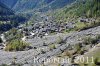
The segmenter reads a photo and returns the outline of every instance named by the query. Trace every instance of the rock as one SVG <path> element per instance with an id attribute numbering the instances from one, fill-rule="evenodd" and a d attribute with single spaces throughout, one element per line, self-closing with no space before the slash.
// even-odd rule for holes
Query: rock
<path id="1" fill-rule="evenodd" d="M 40 55 L 41 52 L 37 50 L 32 48 L 32 49 L 25 51 L 12 52 L 8 52 L 1 50 L 0 51 L 0 64 L 4 63 L 7 64 L 11 63 L 12 62 L 14 57 L 18 58 L 16 60 L 17 63 L 22 63 L 23 65 L 26 61 L 24 60 L 27 60 L 29 64 L 29 66 L 33 65 L 36 66 L 40 66 L 43 62 L 42 60 L 40 63 L 36 63 L 32 62 L 35 61 L 33 59 L 34 57 L 39 58 L 35 60 L 37 61 L 40 60 L 44 58 L 47 59 L 62 53 L 62 51 L 66 50 L 66 48 L 67 50 L 69 46 L 68 45 L 69 43 L 70 47 L 76 44 L 83 42 L 82 39 L 78 40 L 80 36 L 82 38 L 88 36 L 86 35 L 91 35 L 92 38 L 95 34 L 96 35 L 100 34 L 100 26 L 86 30 L 78 32 L 71 33 L 67 34 L 59 34 L 59 33 L 56 35 L 44 36 L 47 38 L 45 39 L 44 37 L 42 38 L 37 37 L 29 39 L 31 38 L 28 38 L 26 42 L 31 43 L 29 44 L 33 47 L 39 48 L 40 47 L 47 47 L 45 46 L 43 46 L 44 41 L 48 47 L 48 45 L 49 45 L 56 42 L 58 37 L 59 36 L 63 37 L 65 42 L 65 43 L 60 46 L 57 46 L 56 49 L 54 49 L 51 51 L 48 50 L 49 51 L 45 51 L 45 53 L 41 54 Z M 44 49 L 46 50 L 48 49 Z M 25 65 L 27 65 L 26 63 Z"/>

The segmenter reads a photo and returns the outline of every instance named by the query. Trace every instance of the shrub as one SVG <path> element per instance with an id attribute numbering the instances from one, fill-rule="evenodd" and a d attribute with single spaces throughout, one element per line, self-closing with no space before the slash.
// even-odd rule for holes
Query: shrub
<path id="1" fill-rule="evenodd" d="M 17 30 L 18 29 L 15 28 L 11 29 L 6 33 L 5 34 L 7 41 L 10 41 L 14 39 L 21 39 L 23 36 L 22 32 Z"/>
<path id="2" fill-rule="evenodd" d="M 59 44 L 64 43 L 64 42 L 63 38 L 59 36 L 56 43 Z"/>
<path id="3" fill-rule="evenodd" d="M 17 39 L 15 40 L 11 40 L 13 41 L 8 42 L 7 46 L 5 48 L 6 51 L 22 51 L 29 46 L 28 44 L 24 42 Z"/>
<path id="4" fill-rule="evenodd" d="M 86 23 L 77 22 L 76 25 L 75 31 L 76 29 L 76 31 L 80 31 L 84 30 L 95 27 L 100 25 L 100 22 L 98 22 Z"/>
<path id="5" fill-rule="evenodd" d="M 88 45 L 89 43 L 90 45 L 93 39 L 91 37 L 87 37 L 85 38 L 84 39 L 84 44 Z"/>
<path id="6" fill-rule="evenodd" d="M 99 33 L 96 37 L 97 41 L 98 40 L 100 39 L 100 35 Z"/>
<path id="7" fill-rule="evenodd" d="M 69 50 L 65 51 L 61 54 L 64 56 L 68 56 L 70 59 L 72 56 L 72 55 L 71 51 L 67 51 Z"/>
<path id="8" fill-rule="evenodd" d="M 94 60 L 95 65 L 100 65 L 100 63 L 98 58 L 97 56 Z"/>
<path id="9" fill-rule="evenodd" d="M 50 50 L 55 49 L 56 49 L 55 44 L 51 44 L 53 45 L 49 45 Z"/>
<path id="10" fill-rule="evenodd" d="M 85 50 L 82 46 L 80 42 L 78 45 L 77 43 L 74 47 L 75 52 L 76 51 L 74 54 L 78 53 L 79 54 L 83 55 Z"/>
<path id="11" fill-rule="evenodd" d="M 77 21 L 76 26 L 75 30 L 77 31 L 80 31 L 86 28 L 87 26 L 88 28 L 88 24 L 87 23 L 78 22 Z"/>
<path id="12" fill-rule="evenodd" d="M 85 45 L 90 44 L 96 44 L 99 39 L 100 39 L 100 35 L 97 35 L 95 38 L 87 37 L 84 39 L 84 44 L 87 44 Z"/>
<path id="13" fill-rule="evenodd" d="M 81 45 L 80 44 L 76 44 L 74 47 L 77 52 L 81 50 Z"/>

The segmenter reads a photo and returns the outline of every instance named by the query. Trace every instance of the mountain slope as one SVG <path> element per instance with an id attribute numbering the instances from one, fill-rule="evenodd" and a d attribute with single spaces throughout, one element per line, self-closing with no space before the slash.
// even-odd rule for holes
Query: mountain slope
<path id="1" fill-rule="evenodd" d="M 18 11 L 22 11 L 31 10 L 35 8 L 38 1 L 39 3 L 39 0 L 18 0 L 14 7 L 13 6 L 13 10 Z"/>
<path id="2" fill-rule="evenodd" d="M 72 3 L 72 2 L 76 0 L 9 0 L 11 1 L 7 0 L 0 0 L 0 1 L 11 8 L 15 11 L 20 12 L 31 11 L 35 10 L 44 11 L 48 11 L 50 9 L 54 10 L 55 9 L 63 7 L 68 4 Z"/>
<path id="3" fill-rule="evenodd" d="M 6 15 L 11 15 L 15 13 L 5 5 L 4 4 L 0 2 L 0 16 L 3 15 L 1 16 Z"/>
<path id="4" fill-rule="evenodd" d="M 6 5 L 10 8 L 11 8 L 15 5 L 18 0 L 0 0 L 0 2 L 4 3 Z"/>
<path id="5" fill-rule="evenodd" d="M 3 32 L 8 30 L 12 28 L 12 27 L 16 27 L 20 24 L 18 23 L 22 23 L 25 22 L 26 18 L 24 17 L 22 17 L 24 16 L 20 14 L 19 16 L 19 14 L 17 15 L 15 14 L 13 10 L 12 10 L 2 3 L 0 1 L 0 32 Z"/>
<path id="6" fill-rule="evenodd" d="M 77 17 L 83 17 L 81 16 L 88 17 L 99 17 L 100 15 L 100 0 L 77 0 L 76 2 L 69 6 L 67 6 L 59 10 L 55 11 L 55 13 L 52 13 L 52 17 L 53 15 L 57 21 L 61 20 L 65 21 L 63 20 L 67 21 L 67 19 L 72 18 L 70 19 Z M 50 14 L 51 14 L 51 13 L 50 12 Z"/>
<path id="7" fill-rule="evenodd" d="M 63 7 L 74 2 L 76 0 L 54 0 L 54 1 L 50 3 L 46 6 L 45 6 L 42 8 L 40 8 L 40 11 L 45 11 L 58 9 Z"/>

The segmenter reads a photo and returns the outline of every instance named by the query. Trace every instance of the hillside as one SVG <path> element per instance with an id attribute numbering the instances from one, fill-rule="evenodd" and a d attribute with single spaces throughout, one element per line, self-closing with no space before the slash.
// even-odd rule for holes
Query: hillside
<path id="1" fill-rule="evenodd" d="M 0 2 L 4 3 L 4 4 L 10 8 L 11 8 L 16 4 L 17 0 L 0 0 Z"/>
<path id="2" fill-rule="evenodd" d="M 50 10 L 55 10 L 61 8 L 74 2 L 76 0 L 54 0 L 53 2 L 49 3 L 47 3 L 47 5 L 41 8 L 38 9 L 41 11 L 45 11 L 43 12 Z"/>
<path id="3" fill-rule="evenodd" d="M 50 9 L 49 7 L 51 7 L 53 9 L 55 9 L 63 7 L 68 4 L 74 1 L 75 0 L 32 0 L 28 1 L 28 0 L 27 1 L 23 0 L 19 0 L 16 4 L 13 9 L 13 10 L 17 11 L 15 10 L 20 11 L 25 11 L 34 10 L 38 10 L 39 8 L 39 11 L 44 11 L 42 10 L 47 11 Z"/>
<path id="4" fill-rule="evenodd" d="M 19 26 L 17 25 L 20 23 L 21 23 L 25 22 L 26 18 L 26 17 L 20 14 L 16 15 L 13 10 L 12 10 L 8 7 L 2 3 L 0 1 L 0 32 L 6 31 L 12 28 L 13 27 Z"/>
<path id="5" fill-rule="evenodd" d="M 53 15 L 51 16 L 55 16 L 56 21 L 63 20 L 61 21 L 66 21 L 70 18 L 71 20 L 71 18 L 82 17 L 89 17 L 87 18 L 91 17 L 89 18 L 95 17 L 99 17 L 100 15 L 100 0 L 77 0 L 76 2 L 69 6 L 67 6 L 63 8 L 56 11 L 54 12 L 56 13 L 49 13 Z"/>
<path id="6" fill-rule="evenodd" d="M 5 5 L 4 4 L 0 2 L 0 16 L 7 15 L 13 15 L 15 13 Z"/>
<path id="7" fill-rule="evenodd" d="M 11 1 L 5 0 L 0 0 L 0 1 L 11 8 L 15 11 L 20 12 L 24 12 L 22 11 L 26 12 L 24 11 L 28 12 L 26 11 L 32 11 L 36 10 L 41 11 L 48 11 L 50 9 L 54 10 L 55 9 L 63 7 L 66 5 L 67 5 L 75 1 L 76 0 L 9 0 Z"/>

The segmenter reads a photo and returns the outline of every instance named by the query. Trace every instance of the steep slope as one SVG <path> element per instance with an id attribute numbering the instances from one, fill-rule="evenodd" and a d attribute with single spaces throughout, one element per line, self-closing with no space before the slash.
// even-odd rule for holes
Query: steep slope
<path id="1" fill-rule="evenodd" d="M 55 9 L 63 7 L 68 4 L 72 3 L 72 2 L 76 0 L 0 0 L 0 2 L 4 3 L 6 5 L 11 8 L 15 11 L 20 12 L 31 11 L 35 10 L 44 11 L 48 11 L 50 9 L 54 10 Z"/>
<path id="2" fill-rule="evenodd" d="M 18 0 L 0 0 L 0 2 L 4 3 L 6 5 L 10 8 L 11 8 L 15 5 Z"/>
<path id="3" fill-rule="evenodd" d="M 50 3 L 42 8 L 40 8 L 40 11 L 45 11 L 58 9 L 63 7 L 74 2 L 76 0 L 54 0 L 54 1 Z"/>
<path id="4" fill-rule="evenodd" d="M 60 19 L 62 19 L 66 21 L 67 19 L 81 16 L 82 18 L 82 16 L 87 17 L 99 17 L 100 15 L 100 0 L 78 0 L 70 6 L 67 6 L 57 11 L 54 11 L 56 12 L 52 14 L 53 17 L 54 15 L 57 21 Z M 50 12 L 50 14 L 51 14 L 51 13 Z"/>
<path id="5" fill-rule="evenodd" d="M 14 7 L 13 6 L 13 10 L 18 11 L 23 11 L 30 10 L 34 9 L 39 1 L 40 0 L 18 0 Z"/>
<path id="6" fill-rule="evenodd" d="M 2 3 L 0 1 L 0 32 L 9 30 L 10 29 L 13 27 L 19 26 L 17 25 L 20 23 L 21 23 L 25 22 L 26 18 L 24 17 L 22 16 L 24 15 L 16 15 L 13 10 L 12 10 Z"/>
<path id="7" fill-rule="evenodd" d="M 0 2 L 0 16 L 7 15 L 13 15 L 15 13 L 5 5 L 4 4 Z"/>

